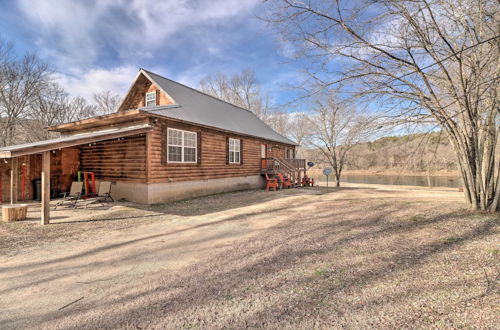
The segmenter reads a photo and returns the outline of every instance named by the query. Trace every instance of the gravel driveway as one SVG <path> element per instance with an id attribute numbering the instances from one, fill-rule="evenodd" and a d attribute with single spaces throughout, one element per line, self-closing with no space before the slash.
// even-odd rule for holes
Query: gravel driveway
<path id="1" fill-rule="evenodd" d="M 295 189 L 277 192 L 249 191 L 218 195 L 170 204 L 141 207 L 131 204 L 121 204 L 99 210 L 78 213 L 70 220 L 64 218 L 49 226 L 39 226 L 33 221 L 0 225 L 0 328 L 243 328 L 247 327 L 284 328 L 328 328 L 463 327 L 494 328 L 499 314 L 499 216 L 467 213 L 459 192 L 420 189 L 351 185 L 346 188 Z"/>

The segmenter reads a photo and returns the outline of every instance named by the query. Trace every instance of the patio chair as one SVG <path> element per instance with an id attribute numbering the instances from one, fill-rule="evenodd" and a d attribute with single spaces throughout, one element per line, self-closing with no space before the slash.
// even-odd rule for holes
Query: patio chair
<path id="1" fill-rule="evenodd" d="M 59 206 L 61 206 L 67 203 L 70 204 L 72 203 L 73 207 L 76 208 L 78 200 L 80 200 L 82 195 L 83 182 L 72 182 L 71 187 L 69 192 L 67 192 L 61 193 L 60 197 L 63 199 L 55 204 L 55 209 Z"/>
<path id="2" fill-rule="evenodd" d="M 111 182 L 107 181 L 101 181 L 99 185 L 99 188 L 97 193 L 97 197 L 102 199 L 101 200 L 101 201 L 106 202 L 109 200 L 112 202 L 114 202 L 114 200 L 111 195 Z"/>
<path id="3" fill-rule="evenodd" d="M 269 178 L 268 174 L 265 174 L 266 180 L 266 190 L 269 191 L 272 187 L 276 192 L 278 188 L 278 180 L 275 178 Z"/>
<path id="4" fill-rule="evenodd" d="M 97 194 L 93 200 L 90 203 L 86 204 L 86 207 L 91 204 L 98 203 L 103 203 L 108 201 L 114 202 L 114 200 L 111 195 L 111 182 L 107 181 L 101 181 L 99 184 L 99 188 Z"/>
<path id="5" fill-rule="evenodd" d="M 276 174 L 278 175 L 279 181 L 281 182 L 281 186 L 283 190 L 285 188 L 289 188 L 293 185 L 292 184 L 289 178 L 288 178 L 281 173 Z"/>

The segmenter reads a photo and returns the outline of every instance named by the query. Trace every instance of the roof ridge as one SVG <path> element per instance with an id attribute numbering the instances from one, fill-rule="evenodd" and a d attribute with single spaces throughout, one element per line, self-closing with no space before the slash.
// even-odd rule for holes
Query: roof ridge
<path id="1" fill-rule="evenodd" d="M 204 92 L 197 89 L 181 83 L 171 79 L 165 77 L 155 73 L 142 68 L 140 69 L 146 72 L 146 73 L 155 75 L 161 78 L 169 81 L 182 86 L 190 89 L 201 94 L 212 98 L 218 101 L 220 101 L 228 104 L 235 107 L 252 113 L 255 115 L 255 113 L 249 109 L 244 108 L 233 103 L 227 101 L 220 98 Z"/>
<path id="2" fill-rule="evenodd" d="M 231 125 L 228 124 L 227 119 L 223 126 L 218 126 L 211 122 L 210 126 L 217 127 L 244 134 L 247 134 L 275 141 L 279 141 L 283 143 L 297 145 L 297 143 L 284 135 L 277 132 L 267 123 L 260 118 L 253 111 L 241 107 L 203 92 L 196 89 L 142 68 L 141 67 L 139 72 L 143 74 L 167 94 L 169 93 L 168 88 L 172 88 L 173 95 L 171 95 L 175 103 L 182 107 L 184 101 L 189 103 L 187 99 L 183 99 L 182 95 L 188 95 L 191 93 L 196 92 L 198 96 L 194 95 L 187 96 L 185 97 L 199 99 L 199 102 L 207 103 L 202 97 L 210 97 L 212 100 L 219 101 L 212 105 L 221 110 L 225 110 L 220 114 L 229 114 L 229 117 L 248 114 L 252 118 L 246 118 L 251 121 L 258 121 L 264 130 L 268 130 L 268 132 L 261 133 L 261 135 L 250 134 L 242 127 Z M 151 113 L 159 113 L 163 114 L 160 108 L 139 108 Z M 231 111 L 228 107 L 236 108 L 237 110 L 231 113 Z M 206 118 L 200 120 L 200 124 L 206 123 Z M 195 103 L 191 104 L 196 108 L 201 105 Z M 196 123 L 196 120 L 187 120 Z M 175 99 L 178 95 L 181 99 Z M 254 127 L 254 129 L 262 129 L 258 127 Z M 244 112 L 238 111 L 240 110 L 247 110 Z M 269 138 L 272 136 L 277 136 L 273 138 Z M 190 119 L 195 119 L 195 116 Z"/>

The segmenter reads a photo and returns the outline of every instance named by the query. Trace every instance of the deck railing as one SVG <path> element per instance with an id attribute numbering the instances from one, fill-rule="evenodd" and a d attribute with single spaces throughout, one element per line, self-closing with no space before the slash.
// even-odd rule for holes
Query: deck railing
<path id="1" fill-rule="evenodd" d="M 280 171 L 290 173 L 294 172 L 298 170 L 305 170 L 305 159 L 293 159 L 271 158 L 262 158 L 261 163 L 262 161 L 262 170 L 273 171 L 279 172 Z"/>
<path id="2" fill-rule="evenodd" d="M 304 159 L 285 159 L 286 163 L 287 162 L 297 169 L 306 169 L 306 160 Z"/>

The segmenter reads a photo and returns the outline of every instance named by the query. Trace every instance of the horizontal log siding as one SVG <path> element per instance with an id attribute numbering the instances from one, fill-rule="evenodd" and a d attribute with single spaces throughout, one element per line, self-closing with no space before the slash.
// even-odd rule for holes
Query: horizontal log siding
<path id="1" fill-rule="evenodd" d="M 148 182 L 155 183 L 210 179 L 256 175 L 260 174 L 261 166 L 261 145 L 266 143 L 271 146 L 276 146 L 275 142 L 266 141 L 261 139 L 242 136 L 234 134 L 221 132 L 216 130 L 165 120 L 161 120 L 149 134 L 148 139 Z M 195 164 L 190 164 L 168 163 L 162 162 L 162 142 L 161 131 L 162 127 L 168 127 L 201 133 L 201 163 Z M 242 145 L 243 150 L 242 153 L 243 164 L 226 164 L 227 147 L 226 142 L 227 137 L 243 140 Z M 280 153 L 285 149 L 285 144 L 280 146 Z M 286 146 L 288 148 L 294 147 Z"/>
<path id="2" fill-rule="evenodd" d="M 76 148 L 66 148 L 61 150 L 54 150 L 51 154 L 51 197 L 58 197 L 60 192 L 69 191 L 72 180 L 76 180 L 76 176 L 79 166 L 79 150 Z M 42 158 L 40 153 L 18 157 L 18 176 L 17 180 L 18 188 L 18 201 L 22 202 L 22 168 L 24 163 L 26 167 L 25 188 L 25 201 L 33 200 L 35 196 L 34 189 L 33 180 L 41 179 L 41 162 Z M 1 191 L 4 202 L 10 202 L 10 178 L 11 160 L 7 160 L 7 164 L 2 160 L 0 160 Z"/>
<path id="3" fill-rule="evenodd" d="M 146 135 L 142 134 L 136 136 L 99 142 L 91 145 L 82 146 L 80 155 L 81 171 L 93 171 L 97 178 L 104 180 L 114 180 L 134 182 L 146 182 Z"/>
<path id="4" fill-rule="evenodd" d="M 26 156 L 22 156 L 18 158 L 18 176 L 17 180 L 18 192 L 18 202 L 22 201 L 21 195 L 22 187 L 21 183 L 22 181 L 22 164 L 26 165 L 25 194 L 25 200 L 32 200 L 34 195 L 33 188 L 33 180 L 41 177 L 41 155 L 28 155 Z M 10 202 L 10 179 L 11 161 L 9 158 L 6 164 L 2 158 L 0 161 L 1 191 L 4 203 Z"/>

